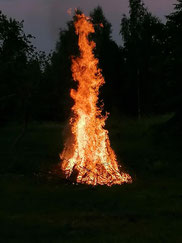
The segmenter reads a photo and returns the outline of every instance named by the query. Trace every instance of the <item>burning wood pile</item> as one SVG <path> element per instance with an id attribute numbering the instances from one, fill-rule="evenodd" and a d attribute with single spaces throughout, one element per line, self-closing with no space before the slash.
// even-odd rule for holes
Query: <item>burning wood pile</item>
<path id="1" fill-rule="evenodd" d="M 131 183 L 132 179 L 130 175 L 120 171 L 118 165 L 115 153 L 111 147 L 107 130 L 104 128 L 107 117 L 102 115 L 102 107 L 97 107 L 98 101 L 99 89 L 105 82 L 100 69 L 98 67 L 98 59 L 95 58 L 93 52 L 95 45 L 94 41 L 89 41 L 88 35 L 95 32 L 94 27 L 89 18 L 88 18 L 83 14 L 77 14 L 77 19 L 74 24 L 75 24 L 76 33 L 78 36 L 78 43 L 80 52 L 80 56 L 72 59 L 72 74 L 73 78 L 78 84 L 77 89 L 72 89 L 70 93 L 71 96 L 74 101 L 74 105 L 72 108 L 73 115 L 70 120 L 70 123 L 72 136 L 67 139 L 63 150 L 60 156 L 61 160 L 61 168 L 67 179 L 74 174 L 78 183 L 94 185 L 98 184 L 111 186 L 111 185 L 116 184 Z"/>

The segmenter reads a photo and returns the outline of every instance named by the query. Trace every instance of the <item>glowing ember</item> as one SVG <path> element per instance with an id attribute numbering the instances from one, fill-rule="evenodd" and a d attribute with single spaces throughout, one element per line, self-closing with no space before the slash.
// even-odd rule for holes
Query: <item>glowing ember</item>
<path id="1" fill-rule="evenodd" d="M 74 114 L 70 121 L 72 137 L 67 140 L 63 151 L 60 156 L 62 161 L 61 166 L 62 170 L 67 178 L 74 174 L 78 183 L 84 183 L 94 185 L 98 184 L 112 186 L 110 185 L 132 182 L 130 175 L 119 171 L 115 154 L 111 147 L 108 135 L 108 131 L 104 128 L 107 116 L 103 117 L 102 114 L 102 109 L 97 106 L 99 91 L 100 86 L 105 83 L 104 79 L 101 73 L 101 69 L 98 68 L 98 60 L 94 57 L 93 50 L 95 47 L 95 42 L 87 40 L 90 33 L 94 33 L 94 26 L 84 14 L 78 14 L 75 24 L 76 33 L 79 37 L 78 43 L 80 51 L 80 57 L 72 59 L 72 71 L 73 79 L 78 82 L 78 90 L 72 89 L 70 94 L 74 101 L 75 102 L 72 110 Z"/>

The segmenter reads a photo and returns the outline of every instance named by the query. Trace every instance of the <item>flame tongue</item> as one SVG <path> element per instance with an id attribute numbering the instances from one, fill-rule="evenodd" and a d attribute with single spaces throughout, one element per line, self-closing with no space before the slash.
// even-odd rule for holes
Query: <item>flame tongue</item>
<path id="1" fill-rule="evenodd" d="M 102 109 L 97 107 L 99 91 L 100 86 L 105 83 L 104 79 L 98 66 L 98 60 L 94 57 L 93 50 L 95 46 L 95 42 L 87 40 L 90 33 L 94 33 L 94 27 L 87 17 L 83 14 L 78 14 L 75 24 L 76 33 L 79 37 L 78 43 L 80 51 L 80 57 L 72 60 L 72 75 L 74 80 L 78 82 L 78 86 L 77 90 L 72 89 L 70 94 L 75 103 L 72 109 L 75 116 L 70 119 L 71 131 L 74 137 L 68 139 L 61 155 L 62 162 L 61 166 L 63 171 L 68 178 L 75 171 L 77 183 L 84 183 L 94 185 L 98 184 L 103 185 L 121 184 L 125 182 L 131 182 L 132 180 L 128 174 L 122 173 L 119 171 L 115 154 L 111 147 L 108 135 L 108 131 L 104 129 L 106 117 L 102 117 Z"/>

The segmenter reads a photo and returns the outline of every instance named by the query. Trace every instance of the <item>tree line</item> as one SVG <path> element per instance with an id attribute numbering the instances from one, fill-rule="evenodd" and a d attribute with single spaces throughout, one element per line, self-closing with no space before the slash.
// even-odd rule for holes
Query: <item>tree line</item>
<path id="1" fill-rule="evenodd" d="M 104 101 L 105 110 L 111 112 L 140 118 L 141 116 L 174 112 L 174 119 L 180 120 L 182 117 L 182 77 L 181 73 L 182 61 L 182 0 L 177 0 L 173 12 L 166 16 L 166 23 L 164 23 L 150 12 L 141 0 L 129 0 L 129 14 L 122 16 L 120 27 L 120 33 L 122 41 L 122 45 L 118 46 L 112 38 L 112 25 L 106 18 L 101 7 L 99 6 L 91 11 L 90 16 L 95 28 L 95 33 L 90 36 L 96 43 L 95 55 L 99 60 L 99 65 L 102 70 L 106 83 L 101 89 L 100 95 L 100 99 Z M 33 36 L 25 34 L 23 30 L 23 21 L 19 22 L 14 19 L 8 17 L 0 11 L 0 124 L 2 125 L 12 121 L 23 121 L 26 125 L 30 120 L 45 121 L 62 121 L 68 118 L 73 101 L 69 97 L 69 90 L 77 85 L 72 79 L 71 68 L 71 56 L 79 56 L 79 51 L 74 26 L 75 15 L 72 20 L 68 22 L 65 29 L 60 30 L 59 37 L 54 51 L 48 55 L 43 52 L 39 52 L 31 43 Z M 82 10 L 77 10 L 79 14 Z"/>

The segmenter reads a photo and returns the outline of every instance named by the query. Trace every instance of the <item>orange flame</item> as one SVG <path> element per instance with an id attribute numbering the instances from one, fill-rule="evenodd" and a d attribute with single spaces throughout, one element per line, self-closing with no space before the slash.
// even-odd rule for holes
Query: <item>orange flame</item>
<path id="1" fill-rule="evenodd" d="M 62 161 L 61 166 L 62 170 L 67 178 L 74 174 L 76 175 L 76 181 L 79 183 L 83 183 L 93 185 L 97 185 L 97 184 L 110 186 L 114 184 L 120 184 L 130 182 L 132 182 L 130 175 L 119 171 L 115 153 L 111 148 L 107 130 L 104 127 L 107 116 L 103 117 L 102 114 L 102 109 L 97 106 L 99 91 L 100 86 L 105 83 L 104 79 L 101 73 L 101 69 L 98 68 L 98 60 L 94 57 L 93 50 L 95 47 L 95 43 L 88 40 L 88 35 L 95 32 L 93 25 L 87 17 L 83 14 L 78 14 L 77 19 L 74 24 L 75 24 L 76 33 L 79 37 L 78 43 L 80 51 L 80 57 L 74 58 L 72 60 L 72 75 L 74 80 L 78 82 L 78 86 L 77 90 L 73 89 L 71 90 L 70 94 L 75 103 L 72 109 L 74 116 L 70 119 L 71 131 L 73 136 L 67 140 L 63 151 L 60 156 Z"/>

